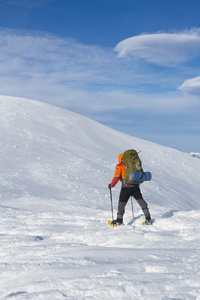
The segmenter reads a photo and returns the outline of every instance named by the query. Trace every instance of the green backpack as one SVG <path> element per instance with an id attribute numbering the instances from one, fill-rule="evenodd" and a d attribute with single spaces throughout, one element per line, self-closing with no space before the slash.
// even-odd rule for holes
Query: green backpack
<path id="1" fill-rule="evenodd" d="M 129 150 L 126 150 L 124 153 L 121 161 L 125 164 L 125 170 L 124 179 L 124 183 L 129 184 L 133 183 L 133 181 L 131 179 L 131 172 L 135 171 L 142 172 L 143 172 L 142 165 L 142 163 L 138 155 L 139 152 L 133 149 Z"/>

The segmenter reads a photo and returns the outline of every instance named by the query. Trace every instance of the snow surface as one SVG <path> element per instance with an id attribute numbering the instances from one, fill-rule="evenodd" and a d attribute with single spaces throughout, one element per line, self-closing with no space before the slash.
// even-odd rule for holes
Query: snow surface
<path id="1" fill-rule="evenodd" d="M 1 216 L 0 237 L 0 299 L 105 299 L 166 299 L 200 299 L 200 224 L 200 159 L 187 154 L 121 133 L 72 112 L 36 101 L 4 96 L 0 96 L 0 125 L 1 129 L 0 142 L 1 163 L 0 184 L 0 212 Z M 111 218 L 111 208 L 110 195 L 107 186 L 111 182 L 119 153 L 132 148 L 141 151 L 140 155 L 145 171 L 152 171 L 152 181 L 141 184 L 141 189 L 155 221 L 152 226 L 141 226 L 144 216 L 136 201 L 133 202 L 134 218 L 132 218 L 131 203 L 127 204 L 126 213 L 124 217 L 124 226 L 114 228 L 107 226 L 107 220 Z M 117 207 L 120 183 L 112 191 L 115 216 Z"/>

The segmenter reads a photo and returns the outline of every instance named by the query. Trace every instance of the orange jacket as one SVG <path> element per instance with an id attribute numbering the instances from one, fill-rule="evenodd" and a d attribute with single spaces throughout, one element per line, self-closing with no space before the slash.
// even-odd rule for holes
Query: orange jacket
<path id="1" fill-rule="evenodd" d="M 119 154 L 118 159 L 119 163 L 117 164 L 115 168 L 115 172 L 114 176 L 110 185 L 111 188 L 115 186 L 119 180 L 122 181 L 124 177 L 125 167 L 125 165 L 122 161 L 121 163 L 122 156 L 123 158 L 123 153 L 121 154 Z"/>

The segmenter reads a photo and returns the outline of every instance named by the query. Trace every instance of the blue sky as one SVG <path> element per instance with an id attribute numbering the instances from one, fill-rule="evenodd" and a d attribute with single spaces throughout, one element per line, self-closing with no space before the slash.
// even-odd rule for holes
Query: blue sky
<path id="1" fill-rule="evenodd" d="M 140 138 L 145 139 L 186 152 L 200 152 L 200 0 L 194 0 L 150 0 L 33 0 L 0 0 L 0 94 L 5 95 L 23 97 L 42 101 L 74 111 L 118 130 Z"/>

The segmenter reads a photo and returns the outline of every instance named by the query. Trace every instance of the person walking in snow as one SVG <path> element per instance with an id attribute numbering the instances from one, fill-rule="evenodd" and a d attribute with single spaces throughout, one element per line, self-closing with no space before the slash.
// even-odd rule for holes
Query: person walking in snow
<path id="1" fill-rule="evenodd" d="M 109 189 L 113 188 L 118 182 L 118 181 L 122 181 L 121 191 L 120 192 L 118 204 L 118 208 L 117 219 L 112 221 L 111 224 L 114 225 L 119 225 L 123 224 L 123 216 L 125 212 L 125 207 L 130 197 L 133 196 L 136 200 L 140 206 L 146 218 L 145 225 L 149 225 L 152 223 L 151 220 L 151 216 L 146 202 L 143 198 L 142 193 L 141 194 L 139 183 L 135 183 L 127 184 L 124 181 L 124 177 L 125 169 L 126 167 L 124 162 L 122 162 L 122 158 L 124 154 L 125 153 L 121 153 L 120 155 L 119 153 L 118 159 L 119 163 L 116 165 L 115 169 L 115 173 L 113 178 L 111 182 L 108 186 Z"/>

